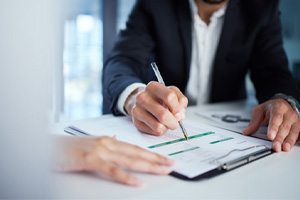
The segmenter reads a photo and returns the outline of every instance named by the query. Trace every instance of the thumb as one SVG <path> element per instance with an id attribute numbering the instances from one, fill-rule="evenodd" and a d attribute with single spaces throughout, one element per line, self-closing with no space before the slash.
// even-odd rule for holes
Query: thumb
<path id="1" fill-rule="evenodd" d="M 264 120 L 264 111 L 261 107 L 258 107 L 254 108 L 254 109 L 252 113 L 252 117 L 250 122 L 247 128 L 245 130 L 244 128 L 243 134 L 245 135 L 249 135 L 255 133 L 259 128 L 263 122 Z"/>

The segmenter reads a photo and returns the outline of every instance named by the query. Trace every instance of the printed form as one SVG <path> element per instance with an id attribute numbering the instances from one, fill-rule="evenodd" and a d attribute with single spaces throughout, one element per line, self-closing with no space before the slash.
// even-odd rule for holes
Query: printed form
<path id="1" fill-rule="evenodd" d="M 254 153 L 267 149 L 271 149 L 272 145 L 270 141 L 263 140 L 247 136 L 242 135 L 205 124 L 201 124 L 194 121 L 185 120 L 185 126 L 189 135 L 189 140 L 186 141 L 183 137 L 180 128 L 173 131 L 169 131 L 164 135 L 159 137 L 146 134 L 139 132 L 134 126 L 130 119 L 126 117 L 104 117 L 72 125 L 94 136 L 101 136 L 105 135 L 116 136 L 118 140 L 127 142 L 141 146 L 155 152 L 169 157 L 175 161 L 174 169 L 172 170 L 189 178 L 195 177 L 217 168 L 223 164 Z"/>

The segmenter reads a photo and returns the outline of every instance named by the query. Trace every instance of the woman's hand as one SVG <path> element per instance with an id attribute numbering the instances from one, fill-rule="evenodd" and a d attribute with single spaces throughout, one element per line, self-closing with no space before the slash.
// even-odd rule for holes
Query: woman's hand
<path id="1" fill-rule="evenodd" d="M 93 172 L 98 174 L 103 177 L 111 179 L 117 182 L 133 186 L 138 186 L 142 185 L 142 182 L 125 170 L 130 170 L 139 172 L 150 173 L 161 175 L 165 175 L 171 172 L 172 161 L 160 155 L 148 151 L 137 146 L 122 142 L 110 137 L 62 137 L 57 140 L 58 147 L 57 150 L 57 157 L 56 168 L 61 171 L 71 171 L 69 172 L 84 171 Z"/>

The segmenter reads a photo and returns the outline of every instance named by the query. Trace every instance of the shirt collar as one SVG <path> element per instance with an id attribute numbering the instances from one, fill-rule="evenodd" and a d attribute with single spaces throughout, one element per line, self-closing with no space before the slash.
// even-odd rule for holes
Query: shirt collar
<path id="1" fill-rule="evenodd" d="M 213 14 L 211 17 L 211 19 L 220 18 L 224 16 L 227 8 L 227 2 L 224 6 L 215 12 Z M 191 12 L 193 16 L 198 15 L 198 10 L 197 6 L 195 2 L 195 0 L 189 0 L 190 4 L 190 6 Z"/>

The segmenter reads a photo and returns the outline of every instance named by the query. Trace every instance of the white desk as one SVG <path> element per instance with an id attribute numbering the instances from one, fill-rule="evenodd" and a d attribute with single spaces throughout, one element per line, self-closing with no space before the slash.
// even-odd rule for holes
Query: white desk
<path id="1" fill-rule="evenodd" d="M 192 182 L 185 181 L 169 176 L 155 176 L 153 175 L 135 174 L 146 183 L 144 187 L 140 188 L 134 188 L 107 181 L 89 174 L 55 173 L 54 176 L 56 191 L 55 197 L 70 198 L 86 198 L 109 199 L 135 199 L 139 200 L 146 199 L 201 199 L 201 198 L 226 199 L 300 199 L 300 146 L 296 145 L 290 153 L 277 153 L 254 162 L 224 174 L 208 179 Z M 234 110 L 239 110 L 245 108 L 245 103 L 235 103 L 233 104 L 219 104 L 203 107 L 189 108 L 188 113 L 188 118 L 197 120 L 201 122 L 197 117 L 192 114 L 193 110 L 214 110 L 212 109 L 220 110 L 224 109 L 228 110 L 228 106 Z M 62 123 L 55 127 L 54 130 L 61 131 L 65 124 Z"/>

